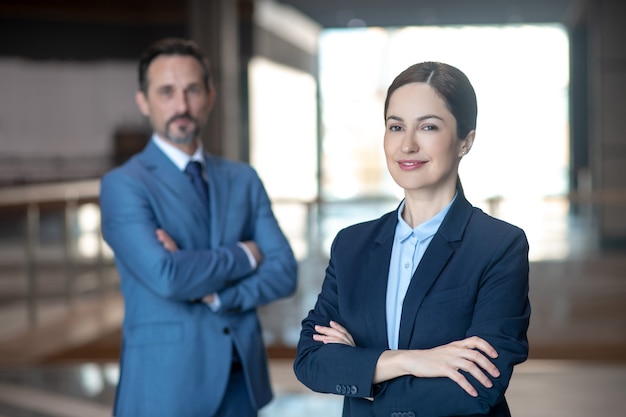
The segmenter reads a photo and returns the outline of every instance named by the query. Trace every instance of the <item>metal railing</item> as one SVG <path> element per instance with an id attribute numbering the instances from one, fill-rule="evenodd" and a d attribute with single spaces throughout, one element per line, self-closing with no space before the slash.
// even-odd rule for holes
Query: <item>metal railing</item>
<path id="1" fill-rule="evenodd" d="M 0 233 L 0 244 L 3 252 L 0 258 L 0 277 L 4 282 L 5 294 L 0 294 L 6 303 L 17 300 L 24 302 L 27 312 L 28 321 L 32 327 L 40 322 L 39 307 L 46 298 L 61 296 L 66 307 L 72 308 L 81 294 L 81 286 L 80 277 L 87 275 L 92 282 L 89 293 L 101 293 L 105 291 L 104 270 L 112 265 L 111 257 L 106 257 L 106 250 L 100 235 L 99 226 L 89 230 L 92 246 L 89 254 L 81 253 L 77 243 L 81 233 L 78 229 L 78 215 L 80 208 L 97 206 L 99 186 L 99 180 L 87 180 L 60 183 L 0 188 L 0 213 L 3 229 Z M 52 226 L 55 241 L 51 244 L 45 240 L 50 240 L 42 230 Z M 55 277 L 53 288 L 42 279 L 43 275 Z M 54 213 L 53 221 L 42 225 L 42 220 Z"/>
<path id="2" fill-rule="evenodd" d="M 0 188 L 0 302 L 22 301 L 27 311 L 28 323 L 34 327 L 40 320 L 40 305 L 52 296 L 62 299 L 70 309 L 84 294 L 97 295 L 118 289 L 118 281 L 111 251 L 102 240 L 99 225 L 99 179 Z M 522 205 L 510 200 L 494 198 L 480 202 L 483 210 L 520 226 L 527 231 L 531 247 L 531 260 L 566 257 L 594 246 L 594 226 L 591 207 L 610 205 L 626 206 L 626 193 L 611 192 L 599 194 L 576 194 L 543 198 L 538 204 L 526 201 Z M 319 288 L 332 239 L 340 228 L 357 222 L 375 218 L 397 206 L 397 199 L 387 198 L 369 199 L 330 202 L 281 200 L 273 201 L 274 211 L 301 264 L 299 293 L 292 302 L 299 311 L 301 305 L 308 306 Z M 570 210 L 572 203 L 588 208 L 572 221 Z M 11 274 L 17 277 L 11 285 L 20 289 L 11 293 L 3 283 Z M 89 214 L 91 226 L 83 224 L 85 213 Z M 47 234 L 53 234 L 56 240 L 47 245 Z M 51 222 L 44 219 L 51 213 L 57 213 Z M 275 323 L 275 332 L 281 332 L 281 323 Z"/>

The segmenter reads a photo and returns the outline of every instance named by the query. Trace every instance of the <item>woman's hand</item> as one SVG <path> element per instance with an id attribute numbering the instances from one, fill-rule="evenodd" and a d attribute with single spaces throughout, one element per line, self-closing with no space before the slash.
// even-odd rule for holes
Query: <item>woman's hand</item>
<path id="1" fill-rule="evenodd" d="M 178 250 L 178 247 L 175 241 L 162 229 L 157 229 L 156 234 L 158 241 L 162 244 L 164 248 L 170 252 L 174 252 Z"/>
<path id="2" fill-rule="evenodd" d="M 378 361 L 374 377 L 374 383 L 380 382 L 404 375 L 411 375 L 424 378 L 447 377 L 455 382 L 470 395 L 475 397 L 479 394 L 460 371 L 464 371 L 469 373 L 487 388 L 491 388 L 493 385 L 487 374 L 495 378 L 501 374 L 489 358 L 497 358 L 498 354 L 494 348 L 482 338 L 475 336 L 427 350 L 390 350 L 383 353 Z"/>
<path id="3" fill-rule="evenodd" d="M 330 327 L 318 325 L 315 326 L 315 331 L 318 333 L 313 335 L 313 339 L 317 341 L 323 342 L 324 344 L 333 343 L 338 343 L 343 344 L 354 347 L 356 346 L 352 337 L 350 333 L 342 326 L 334 321 L 330 321 Z"/>

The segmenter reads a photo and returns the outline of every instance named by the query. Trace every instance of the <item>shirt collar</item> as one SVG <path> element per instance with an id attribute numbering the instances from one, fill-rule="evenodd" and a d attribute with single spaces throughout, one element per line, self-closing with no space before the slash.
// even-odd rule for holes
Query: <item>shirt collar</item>
<path id="1" fill-rule="evenodd" d="M 155 133 L 152 136 L 152 140 L 178 168 L 179 168 L 182 172 L 190 161 L 198 161 L 204 165 L 202 142 L 199 141 L 198 146 L 194 154 L 190 156 L 170 143 L 163 139 Z"/>
<path id="2" fill-rule="evenodd" d="M 420 241 L 422 241 L 431 237 L 435 234 L 442 223 L 452 204 L 455 200 L 458 194 L 458 191 L 452 200 L 441 210 L 430 219 L 413 228 L 402 218 L 402 212 L 405 206 L 406 200 L 403 200 L 397 211 L 398 222 L 396 228 L 395 239 L 401 243 L 413 235 Z"/>

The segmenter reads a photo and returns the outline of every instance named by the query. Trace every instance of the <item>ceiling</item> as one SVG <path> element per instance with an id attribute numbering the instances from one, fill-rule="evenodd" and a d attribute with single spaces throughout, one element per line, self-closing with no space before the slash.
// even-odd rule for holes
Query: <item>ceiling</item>
<path id="1" fill-rule="evenodd" d="M 0 0 L 0 38 L 11 40 L 0 44 L 0 56 L 19 56 L 37 59 L 133 59 L 153 39 L 164 36 L 188 36 L 188 7 L 191 1 L 210 1 L 202 0 Z M 590 0 L 237 0 L 240 7 L 246 7 L 256 1 L 271 1 L 294 8 L 324 28 L 337 28 L 371 26 L 395 27 L 402 26 L 429 25 L 532 23 L 560 22 L 567 24 L 582 16 L 583 5 Z"/>
<path id="2" fill-rule="evenodd" d="M 591 0 L 266 0 L 293 7 L 325 28 L 360 26 L 393 26 L 455 24 L 483 24 L 555 22 L 562 22 L 568 19 L 575 9 L 580 9 L 579 5 Z M 51 20 L 129 23 L 172 24 L 186 21 L 186 7 L 190 0 L 96 0 L 92 1 L 76 0 L 0 0 L 0 17 Z M 262 0 L 238 0 L 240 5 Z"/>
<path id="3" fill-rule="evenodd" d="M 369 26 L 388 26 L 479 24 L 532 23 L 546 23 L 559 22 L 566 23 L 573 15 L 581 2 L 580 0 L 412 0 L 275 0 L 279 3 L 293 7 L 325 28 L 335 28 Z"/>

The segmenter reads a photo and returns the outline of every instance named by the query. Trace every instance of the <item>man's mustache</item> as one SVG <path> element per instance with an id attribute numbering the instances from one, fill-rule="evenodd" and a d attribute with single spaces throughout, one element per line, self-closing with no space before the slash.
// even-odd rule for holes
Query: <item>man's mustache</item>
<path id="1" fill-rule="evenodd" d="M 168 125 L 177 120 L 180 119 L 188 120 L 197 124 L 197 120 L 189 114 L 187 113 L 183 114 L 180 114 L 172 116 L 167 122 Z"/>

